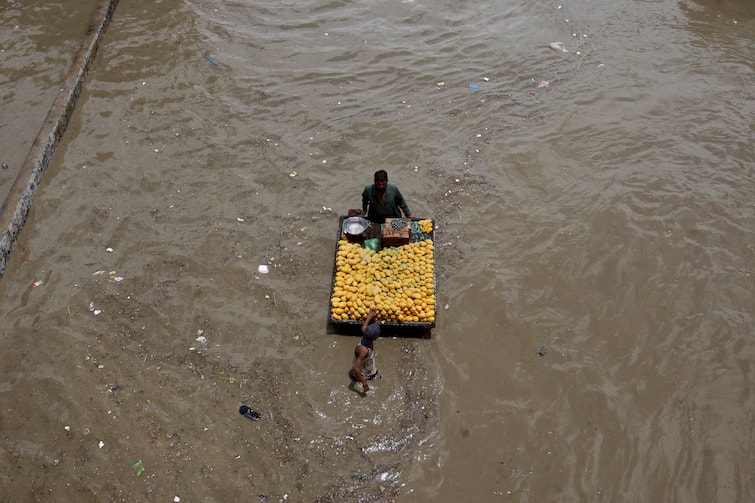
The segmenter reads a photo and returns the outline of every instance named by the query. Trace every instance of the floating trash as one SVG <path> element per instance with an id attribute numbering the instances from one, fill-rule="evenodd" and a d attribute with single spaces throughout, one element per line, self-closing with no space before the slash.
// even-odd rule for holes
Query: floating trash
<path id="1" fill-rule="evenodd" d="M 545 346 L 541 346 L 538 350 L 537 354 L 540 356 L 545 356 L 548 354 L 548 350 Z"/>
<path id="2" fill-rule="evenodd" d="M 259 412 L 253 410 L 249 407 L 245 405 L 241 405 L 239 409 L 239 413 L 245 417 L 251 420 L 256 421 L 260 420 L 261 416 Z"/>
<path id="3" fill-rule="evenodd" d="M 479 89 L 480 86 L 478 84 L 472 83 L 471 85 L 470 83 L 468 87 L 471 89 Z"/>
<path id="4" fill-rule="evenodd" d="M 261 274 L 266 274 L 270 271 L 269 270 L 268 266 L 263 264 L 258 266 L 258 272 Z"/>
<path id="5" fill-rule="evenodd" d="M 560 52 L 569 52 L 564 43 L 562 42 L 553 42 L 549 44 L 549 46 L 552 50 Z"/>
<path id="6" fill-rule="evenodd" d="M 548 88 L 550 84 L 550 82 L 546 80 L 542 80 L 538 83 L 537 87 L 540 88 Z"/>
<path id="7" fill-rule="evenodd" d="M 117 272 L 113 270 L 109 272 L 109 276 L 108 280 L 111 282 L 119 282 L 123 280 L 125 278 L 118 276 L 116 276 Z"/>
<path id="8" fill-rule="evenodd" d="M 35 288 L 44 284 L 44 281 L 42 280 L 37 280 L 33 282 L 31 286 L 34 288 Z"/>
<path id="9" fill-rule="evenodd" d="M 137 460 L 132 466 L 133 471 L 136 476 L 140 476 L 144 474 L 146 470 L 145 469 L 142 460 Z"/>
<path id="10" fill-rule="evenodd" d="M 210 56 L 205 56 L 205 59 L 209 62 L 214 66 L 218 66 L 219 64 L 215 59 Z"/>

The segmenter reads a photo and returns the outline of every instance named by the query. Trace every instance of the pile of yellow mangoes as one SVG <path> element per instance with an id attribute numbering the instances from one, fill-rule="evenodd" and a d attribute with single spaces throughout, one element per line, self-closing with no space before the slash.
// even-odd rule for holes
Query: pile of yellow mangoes
<path id="1" fill-rule="evenodd" d="M 425 219 L 417 221 L 417 223 L 422 233 L 427 234 L 431 234 L 433 229 L 432 219 Z"/>
<path id="2" fill-rule="evenodd" d="M 411 243 L 398 247 L 388 247 L 377 252 L 342 238 L 338 243 L 336 258 L 336 270 L 331 301 L 331 317 L 335 320 L 364 320 L 371 307 L 378 309 L 377 320 L 411 322 L 435 322 L 434 271 L 434 247 L 431 239 Z"/>

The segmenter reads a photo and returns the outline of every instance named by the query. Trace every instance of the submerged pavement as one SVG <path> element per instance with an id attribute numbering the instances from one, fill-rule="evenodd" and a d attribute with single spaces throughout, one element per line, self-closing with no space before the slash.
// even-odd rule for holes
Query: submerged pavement
<path id="1" fill-rule="evenodd" d="M 89 72 L 93 64 L 107 28 L 118 4 L 118 0 L 101 0 L 97 6 L 79 50 L 41 127 L 22 165 L 16 170 L 12 171 L 8 162 L 3 160 L 2 169 L 10 179 L 16 171 L 15 181 L 9 186 L 6 182 L 7 192 L 0 193 L 4 200 L 0 210 L 0 275 L 4 274 L 13 247 L 26 221 L 34 198 L 57 147 L 66 130 Z M 57 22 L 56 18 L 50 17 L 51 24 Z"/>

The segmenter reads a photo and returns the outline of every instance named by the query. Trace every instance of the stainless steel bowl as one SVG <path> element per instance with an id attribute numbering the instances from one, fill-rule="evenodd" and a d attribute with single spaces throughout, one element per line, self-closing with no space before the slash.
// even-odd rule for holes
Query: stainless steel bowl
<path id="1" fill-rule="evenodd" d="M 361 234 L 369 228 L 370 222 L 364 218 L 358 217 L 350 217 L 345 219 L 342 227 L 343 233 L 354 236 L 357 236 Z"/>

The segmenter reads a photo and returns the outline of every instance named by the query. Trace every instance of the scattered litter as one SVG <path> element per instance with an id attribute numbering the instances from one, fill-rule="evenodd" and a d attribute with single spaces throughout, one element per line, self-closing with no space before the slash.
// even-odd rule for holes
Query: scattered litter
<path id="1" fill-rule="evenodd" d="M 218 63 L 215 59 L 210 56 L 205 56 L 205 59 L 209 62 L 214 66 L 218 66 Z"/>
<path id="2" fill-rule="evenodd" d="M 106 271 L 104 270 L 98 270 L 93 273 L 93 276 L 104 275 Z"/>
<path id="3" fill-rule="evenodd" d="M 64 428 L 66 432 L 66 435 L 68 439 L 73 439 L 74 435 L 72 431 L 71 430 L 70 426 L 66 425 Z"/>
<path id="4" fill-rule="evenodd" d="M 1 166 L 3 170 L 7 170 L 9 167 L 8 163 L 6 162 L 2 162 Z"/>
<path id="5" fill-rule="evenodd" d="M 103 441 L 100 440 L 98 445 L 100 449 L 104 447 L 104 445 L 105 445 Z"/>
<path id="6" fill-rule="evenodd" d="M 244 222 L 245 220 L 245 219 L 241 217 L 238 217 L 235 219 L 239 222 Z"/>
<path id="7" fill-rule="evenodd" d="M 31 286 L 34 288 L 40 286 L 44 284 L 44 281 L 42 280 L 37 280 L 33 282 Z"/>
<path id="8" fill-rule="evenodd" d="M 96 316 L 100 314 L 101 314 L 102 311 L 100 309 L 96 309 L 93 301 L 89 303 L 89 310 Z"/>
<path id="9" fill-rule="evenodd" d="M 110 247 L 108 247 L 107 249 L 106 247 L 106 252 L 111 253 L 115 250 L 114 249 Z"/>
<path id="10" fill-rule="evenodd" d="M 258 266 L 258 272 L 261 274 L 266 274 L 270 271 L 269 270 L 268 266 L 263 264 Z"/>
<path id="11" fill-rule="evenodd" d="M 207 342 L 207 338 L 204 336 L 201 335 L 195 339 L 197 340 L 195 341 L 199 342 L 203 344 Z"/>
<path id="12" fill-rule="evenodd" d="M 145 468 L 144 468 L 142 460 L 137 460 L 132 466 L 134 473 L 136 476 L 140 476 L 144 474 L 145 472 Z"/>
<path id="13" fill-rule="evenodd" d="M 545 356 L 548 354 L 548 350 L 545 346 L 541 346 L 538 350 L 537 354 L 540 356 Z"/>
<path id="14" fill-rule="evenodd" d="M 471 84 L 470 83 L 468 87 L 471 89 L 479 89 L 479 85 L 474 83 Z"/>
<path id="15" fill-rule="evenodd" d="M 542 80 L 538 83 L 537 87 L 540 88 L 548 88 L 550 84 L 550 82 L 546 80 Z"/>
<path id="16" fill-rule="evenodd" d="M 116 384 L 113 385 L 111 385 L 109 389 L 110 392 L 116 392 L 121 390 L 123 386 Z"/>
<path id="17" fill-rule="evenodd" d="M 261 416 L 259 412 L 253 410 L 249 407 L 245 405 L 241 405 L 239 409 L 239 413 L 244 416 L 251 420 L 256 421 L 260 420 Z"/>
<path id="18" fill-rule="evenodd" d="M 114 270 L 109 272 L 109 281 L 112 282 L 119 282 L 123 280 L 125 278 L 118 276 L 116 276 L 117 272 Z"/>
<path id="19" fill-rule="evenodd" d="M 181 500 L 179 496 L 175 496 L 173 500 L 175 503 L 179 503 Z"/>
<path id="20" fill-rule="evenodd" d="M 569 52 L 564 43 L 562 42 L 553 42 L 549 44 L 549 46 L 552 50 L 560 52 Z"/>
<path id="21" fill-rule="evenodd" d="M 292 171 L 289 176 L 292 177 L 292 178 L 297 176 L 298 174 L 298 172 L 296 171 Z"/>

